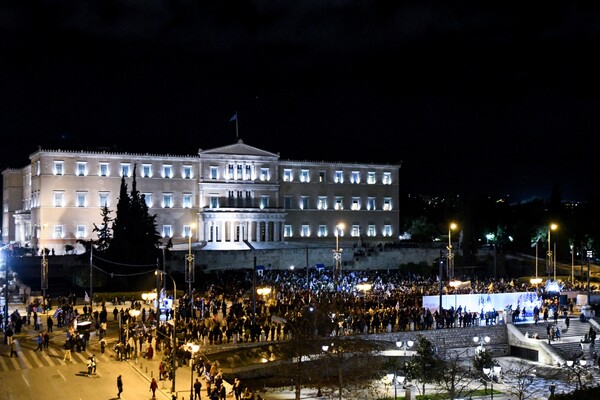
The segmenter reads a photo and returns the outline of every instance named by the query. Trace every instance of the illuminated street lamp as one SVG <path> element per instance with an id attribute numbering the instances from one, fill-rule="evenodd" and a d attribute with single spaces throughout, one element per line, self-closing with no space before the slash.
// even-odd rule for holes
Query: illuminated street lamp
<path id="1" fill-rule="evenodd" d="M 451 235 L 452 231 L 456 229 L 457 228 L 457 224 L 453 222 L 454 223 L 451 223 L 449 227 L 448 240 L 448 244 L 447 248 L 448 252 L 447 258 L 448 262 L 448 269 L 447 273 L 449 278 L 453 278 L 454 276 L 454 255 L 452 252 L 452 242 Z"/>
<path id="2" fill-rule="evenodd" d="M 406 368 L 406 363 L 407 349 L 412 347 L 414 344 L 414 340 L 407 340 L 405 341 L 397 341 L 396 346 L 404 351 L 403 362 L 403 373 L 407 373 Z M 397 371 L 393 374 L 394 392 L 394 398 L 397 399 L 397 384 L 403 384 L 404 380 L 405 380 L 405 376 L 398 376 Z M 392 374 L 388 374 L 388 378 L 389 376 Z"/>
<path id="3" fill-rule="evenodd" d="M 554 223 L 551 223 L 548 228 L 547 237 L 548 241 L 547 260 L 547 272 L 549 275 L 551 271 L 553 271 L 554 277 L 554 281 L 556 281 L 556 267 L 554 263 L 553 262 L 553 254 L 551 246 L 551 231 L 558 229 L 558 225 Z"/>
<path id="4" fill-rule="evenodd" d="M 188 349 L 191 353 L 190 366 L 190 399 L 194 396 L 193 385 L 193 381 L 194 361 L 194 355 L 199 351 L 200 347 L 201 346 L 195 343 L 190 342 L 186 344 Z"/>
<path id="5" fill-rule="evenodd" d="M 338 279 L 341 274 L 341 265 L 342 249 L 339 248 L 339 237 L 343 232 L 344 228 L 344 224 L 340 223 L 336 225 L 335 230 L 336 243 L 336 247 L 334 251 L 335 273 L 336 279 L 337 277 Z"/>
<path id="6" fill-rule="evenodd" d="M 577 390 L 583 387 L 582 376 L 585 372 L 587 364 L 587 360 L 581 359 L 575 362 L 572 360 L 566 360 L 566 366 L 573 371 L 576 376 L 577 380 L 576 387 Z"/>
<path id="7" fill-rule="evenodd" d="M 490 340 L 491 340 L 489 336 L 480 337 L 478 336 L 474 336 L 473 339 L 474 343 L 477 344 L 479 343 L 479 345 L 476 349 L 476 352 L 479 353 L 483 352 L 485 349 L 484 350 L 484 345 L 490 342 Z"/>
<path id="8" fill-rule="evenodd" d="M 173 277 L 167 273 L 159 270 L 155 270 L 155 275 L 163 275 L 167 276 L 172 280 L 174 288 L 174 294 L 172 307 L 173 313 L 173 322 L 172 339 L 173 343 L 172 350 L 172 369 L 173 377 L 172 384 L 171 393 L 175 393 L 175 385 L 176 351 L 177 344 L 176 337 L 177 318 L 176 297 L 177 290 L 176 287 L 176 283 Z"/>
<path id="9" fill-rule="evenodd" d="M 462 282 L 463 281 L 458 280 L 454 280 L 448 283 L 454 289 L 455 305 L 454 309 L 456 313 L 457 307 L 457 291 L 460 286 L 461 286 Z"/>
<path id="10" fill-rule="evenodd" d="M 186 268 L 185 279 L 188 284 L 188 299 L 190 302 L 190 309 L 193 313 L 192 285 L 195 279 L 195 270 L 194 255 L 192 252 L 192 243 L 193 229 L 197 226 L 193 223 L 189 226 L 188 239 L 188 253 L 186 257 L 186 261 L 187 265 Z"/>
<path id="11" fill-rule="evenodd" d="M 127 339 L 127 343 L 129 342 L 130 324 L 130 320 L 134 320 L 132 321 L 135 322 L 137 317 L 141 314 L 141 311 L 136 309 L 130 309 L 128 312 L 130 318 L 127 319 L 127 333 L 126 337 Z M 134 348 L 134 357 L 137 358 L 137 341 L 135 341 Z"/>
<path id="12" fill-rule="evenodd" d="M 496 365 L 491 368 L 483 368 L 483 373 L 490 378 L 491 386 L 491 399 L 493 400 L 494 392 L 493 386 L 494 380 L 495 378 L 499 378 L 501 367 L 497 365 Z"/>

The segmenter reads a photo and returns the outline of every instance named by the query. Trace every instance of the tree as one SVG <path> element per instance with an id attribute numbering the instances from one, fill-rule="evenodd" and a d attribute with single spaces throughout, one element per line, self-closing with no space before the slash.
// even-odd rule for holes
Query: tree
<path id="1" fill-rule="evenodd" d="M 506 389 L 510 394 L 516 396 L 518 400 L 525 400 L 539 394 L 534 386 L 536 375 L 536 366 L 521 359 L 518 359 L 510 363 L 510 367 L 504 371 L 503 376 Z"/>
<path id="2" fill-rule="evenodd" d="M 473 358 L 473 366 L 474 370 L 481 374 L 484 368 L 492 368 L 495 363 L 491 352 L 484 348 L 478 348 L 474 357 Z"/>
<path id="3" fill-rule="evenodd" d="M 114 220 L 109 216 L 112 212 L 106 205 L 101 208 L 102 226 L 98 227 L 94 222 L 93 226 L 94 226 L 93 232 L 97 234 L 98 238 L 96 242 L 97 250 L 101 252 L 107 250 L 110 244 L 111 238 L 111 230 L 110 225 Z"/>
<path id="4" fill-rule="evenodd" d="M 440 379 L 440 385 L 448 394 L 450 399 L 454 399 L 458 397 L 464 397 L 469 393 L 471 384 L 477 379 L 468 366 L 464 364 L 461 353 L 456 351 L 451 351 L 442 362 L 442 373 Z"/>
<path id="5" fill-rule="evenodd" d="M 442 371 L 444 366 L 442 361 L 436 354 L 435 348 L 432 342 L 422 335 L 418 335 L 416 353 L 411 359 L 408 365 L 409 378 L 413 378 L 420 382 L 422 388 L 420 391 L 423 396 L 425 395 L 425 385 L 441 381 Z"/>

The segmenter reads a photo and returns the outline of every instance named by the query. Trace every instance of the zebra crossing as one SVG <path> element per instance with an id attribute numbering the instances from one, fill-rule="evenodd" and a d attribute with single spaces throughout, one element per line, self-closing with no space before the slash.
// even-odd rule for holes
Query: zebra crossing
<path id="1" fill-rule="evenodd" d="M 33 339 L 26 337 L 17 337 L 16 346 L 17 356 L 10 357 L 10 349 L 8 345 L 0 345 L 0 373 L 7 371 L 53 367 L 77 364 L 85 365 L 89 357 L 93 354 L 95 355 L 98 363 L 114 360 L 114 354 L 108 351 L 101 355 L 99 349 L 88 347 L 85 352 L 71 351 L 71 361 L 67 361 L 63 360 L 66 351 L 60 346 L 51 343 L 48 348 L 41 351 L 35 351 L 35 346 L 32 345 Z"/>

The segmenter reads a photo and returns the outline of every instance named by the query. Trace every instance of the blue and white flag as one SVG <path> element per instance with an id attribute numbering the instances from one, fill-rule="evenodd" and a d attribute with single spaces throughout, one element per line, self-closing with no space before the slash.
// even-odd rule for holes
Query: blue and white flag
<path id="1" fill-rule="evenodd" d="M 229 122 L 237 121 L 237 112 L 230 118 Z"/>

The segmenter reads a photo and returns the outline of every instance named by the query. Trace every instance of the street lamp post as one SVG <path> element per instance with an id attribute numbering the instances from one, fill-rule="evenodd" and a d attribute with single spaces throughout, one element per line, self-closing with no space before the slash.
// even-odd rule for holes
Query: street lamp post
<path id="1" fill-rule="evenodd" d="M 556 269 L 554 264 L 553 263 L 553 254 L 551 244 L 551 231 L 556 230 L 558 226 L 554 223 L 551 223 L 548 228 L 547 237 L 548 242 L 547 257 L 547 270 L 548 276 L 552 271 L 554 275 L 554 281 L 556 281 Z"/>
<path id="2" fill-rule="evenodd" d="M 448 252 L 447 258 L 448 262 L 448 268 L 447 273 L 449 278 L 453 278 L 454 276 L 454 255 L 452 252 L 452 243 L 451 234 L 453 229 L 454 231 L 457 227 L 457 223 L 451 223 L 449 227 L 448 240 L 448 244 L 447 248 Z"/>
<path id="3" fill-rule="evenodd" d="M 573 371 L 577 378 L 577 382 L 576 387 L 577 390 L 584 387 L 583 386 L 581 376 L 584 372 L 585 369 L 587 365 L 587 360 L 583 359 L 581 359 L 576 362 L 572 360 L 567 360 L 566 362 L 566 366 Z"/>
<path id="4" fill-rule="evenodd" d="M 199 351 L 200 346 L 197 344 L 190 342 L 191 343 L 187 343 L 188 350 L 190 351 L 192 355 L 190 361 L 190 400 L 194 397 L 193 384 L 194 359 L 195 354 Z"/>
<path id="5" fill-rule="evenodd" d="M 396 346 L 404 351 L 403 360 L 403 373 L 405 374 L 407 373 L 406 368 L 406 363 L 407 349 L 412 347 L 414 345 L 414 341 L 410 340 L 404 341 L 397 341 Z M 405 375 L 398 376 L 397 370 L 393 373 L 394 392 L 394 396 L 395 400 L 397 399 L 397 387 L 398 383 L 402 384 L 405 379 Z"/>
<path id="6" fill-rule="evenodd" d="M 131 309 L 128 311 L 129 317 L 127 320 L 127 333 L 126 337 L 127 339 L 127 343 L 129 342 L 130 324 L 130 320 L 134 319 L 133 320 L 133 322 L 136 322 L 136 318 L 141 314 L 141 311 L 136 309 Z M 137 359 L 138 354 L 137 349 L 137 341 L 135 341 L 134 346 L 134 357 Z"/>
<path id="7" fill-rule="evenodd" d="M 473 339 L 474 343 L 477 344 L 479 343 L 479 345 L 476 349 L 477 354 L 478 353 L 482 353 L 480 352 L 484 351 L 484 346 L 485 344 L 490 342 L 490 337 L 488 336 L 481 337 L 477 336 L 474 336 Z"/>
<path id="8" fill-rule="evenodd" d="M 344 228 L 344 224 L 338 223 L 340 224 L 336 224 L 335 231 L 336 243 L 336 247 L 333 253 L 334 253 L 335 272 L 334 275 L 336 277 L 335 282 L 337 286 L 337 284 L 341 275 L 341 265 L 342 249 L 339 248 L 339 237 Z"/>
<path id="9" fill-rule="evenodd" d="M 455 300 L 455 305 L 454 310 L 456 313 L 457 307 L 457 291 L 460 286 L 461 286 L 462 282 L 463 281 L 458 280 L 454 280 L 449 283 L 451 287 L 453 287 L 454 294 Z"/>
<path id="10" fill-rule="evenodd" d="M 168 276 L 172 280 L 174 289 L 173 303 L 172 307 L 173 311 L 173 322 L 172 339 L 173 343 L 172 350 L 172 367 L 173 375 L 171 393 L 175 392 L 176 362 L 176 348 L 177 344 L 176 337 L 177 315 L 176 300 L 176 296 L 177 291 L 176 287 L 176 283 L 173 277 L 167 273 L 163 271 L 155 270 L 155 275 L 159 275 L 157 274 Z"/>
<path id="11" fill-rule="evenodd" d="M 195 266 L 194 255 L 192 252 L 192 242 L 193 230 L 196 224 L 191 224 L 189 228 L 188 237 L 188 253 L 186 257 L 186 264 L 187 262 L 186 271 L 186 281 L 188 284 L 188 300 L 190 304 L 190 313 L 194 314 L 193 313 L 193 309 L 192 284 L 195 279 Z"/>
<path id="12" fill-rule="evenodd" d="M 490 378 L 491 386 L 491 399 L 493 400 L 494 392 L 493 386 L 494 382 L 494 378 L 498 378 L 500 374 L 501 368 L 500 366 L 496 365 L 491 368 L 483 368 L 483 373 Z"/>

